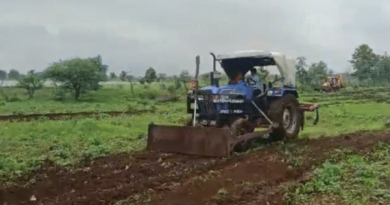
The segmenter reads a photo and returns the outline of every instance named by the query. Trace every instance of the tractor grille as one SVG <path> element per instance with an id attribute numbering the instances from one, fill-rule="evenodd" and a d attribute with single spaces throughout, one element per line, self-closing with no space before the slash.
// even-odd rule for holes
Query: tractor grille
<path id="1" fill-rule="evenodd" d="M 242 110 L 244 113 L 245 111 L 245 107 L 244 103 L 238 103 L 220 102 L 216 102 L 218 103 L 213 102 L 214 98 L 214 95 L 208 94 L 210 95 L 203 95 L 203 100 L 198 101 L 198 109 L 199 107 L 201 113 L 208 114 L 216 114 L 220 112 L 222 110 Z M 233 96 L 231 99 L 235 99 Z"/>
<path id="2" fill-rule="evenodd" d="M 247 104 L 243 102 L 239 102 L 241 99 L 241 101 L 245 99 L 245 96 L 243 95 L 230 94 L 226 94 L 222 96 L 218 95 L 219 96 L 213 95 L 211 91 L 207 91 L 201 90 L 203 91 L 198 91 L 198 94 L 197 109 L 199 109 L 199 113 L 203 115 L 211 116 L 215 116 L 216 114 L 223 113 L 227 114 L 232 112 L 239 113 L 248 113 L 247 108 L 248 108 Z M 218 102 L 214 102 L 214 99 L 219 100 Z M 229 96 L 227 97 L 223 97 L 227 95 Z M 224 111 L 228 110 L 228 112 Z M 222 112 L 220 111 L 225 110 Z"/>
<path id="3" fill-rule="evenodd" d="M 204 100 L 202 101 L 198 101 L 198 105 L 201 112 L 204 113 L 211 113 L 209 114 L 216 113 L 214 112 L 218 109 L 215 106 L 214 102 L 213 104 L 213 96 L 211 95 L 204 95 Z"/>
<path id="4" fill-rule="evenodd" d="M 227 108 L 225 109 L 234 110 L 238 110 L 243 109 L 243 105 L 241 104 L 227 104 L 226 106 Z"/>

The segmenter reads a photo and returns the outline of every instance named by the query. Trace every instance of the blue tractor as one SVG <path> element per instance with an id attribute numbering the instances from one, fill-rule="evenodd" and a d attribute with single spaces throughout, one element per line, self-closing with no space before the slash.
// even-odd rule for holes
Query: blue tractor
<path id="1" fill-rule="evenodd" d="M 273 140 L 291 139 L 297 137 L 304 124 L 304 111 L 317 111 L 316 124 L 318 120 L 318 106 L 314 104 L 300 104 L 298 100 L 298 93 L 295 87 L 295 60 L 286 58 L 283 54 L 263 51 L 245 51 L 215 56 L 212 52 L 214 61 L 213 72 L 209 72 L 211 85 L 198 89 L 199 58 L 197 58 L 197 69 L 193 88 L 187 97 L 187 113 L 192 115 L 192 121 L 184 127 L 178 126 L 166 126 L 149 124 L 148 149 L 153 149 L 163 151 L 212 156 L 229 156 L 237 146 L 259 137 L 266 136 Z M 257 80 L 256 67 L 273 66 L 277 68 L 281 76 L 272 82 L 265 83 Z M 225 85 L 219 85 L 219 74 L 216 70 L 216 62 L 219 62 L 229 79 L 229 83 Z M 284 86 L 278 87 L 274 86 L 277 81 Z M 252 77 L 244 77 L 251 70 Z M 262 131 L 254 131 L 258 127 Z"/>

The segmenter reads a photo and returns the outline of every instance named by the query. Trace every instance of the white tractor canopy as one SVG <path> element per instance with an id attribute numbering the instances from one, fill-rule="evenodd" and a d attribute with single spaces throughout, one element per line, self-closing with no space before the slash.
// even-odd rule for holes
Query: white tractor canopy
<path id="1" fill-rule="evenodd" d="M 270 52 L 262 50 L 249 50 L 247 51 L 240 51 L 232 53 L 219 55 L 215 58 L 221 63 L 221 65 L 229 77 L 235 73 L 233 70 L 243 72 L 243 74 L 247 73 L 249 70 L 255 66 L 269 66 L 276 65 L 281 75 L 284 79 L 283 81 L 286 86 L 290 86 L 295 87 L 295 74 L 296 70 L 295 65 L 295 60 L 291 58 L 288 58 L 283 54 L 276 52 Z"/>

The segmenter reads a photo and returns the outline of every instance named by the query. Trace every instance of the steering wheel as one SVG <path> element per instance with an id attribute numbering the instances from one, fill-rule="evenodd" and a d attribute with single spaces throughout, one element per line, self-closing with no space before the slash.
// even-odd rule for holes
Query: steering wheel
<path id="1" fill-rule="evenodd" d="M 249 77 L 248 79 L 247 77 L 247 83 L 250 85 L 256 85 L 256 81 Z"/>

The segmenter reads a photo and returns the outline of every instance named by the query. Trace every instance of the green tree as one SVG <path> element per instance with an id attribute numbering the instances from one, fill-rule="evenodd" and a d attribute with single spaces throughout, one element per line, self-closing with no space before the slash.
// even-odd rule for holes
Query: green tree
<path id="1" fill-rule="evenodd" d="M 186 83 L 190 81 L 191 80 L 191 76 L 190 76 L 188 71 L 187 70 L 183 70 L 180 74 L 179 79 L 182 83 L 186 91 L 188 91 L 188 89 L 186 85 Z"/>
<path id="2" fill-rule="evenodd" d="M 122 71 L 121 75 L 121 79 L 127 80 L 130 84 L 131 92 L 132 96 L 134 96 L 134 83 L 136 80 L 136 78 L 132 75 L 127 74 L 125 71 Z"/>
<path id="3" fill-rule="evenodd" d="M 108 66 L 103 64 L 102 61 L 102 59 L 100 55 L 96 56 L 98 57 L 90 58 L 86 59 L 90 61 L 91 61 L 92 65 L 93 64 L 100 74 L 99 79 L 100 77 L 100 81 L 107 81 L 108 79 L 107 73 L 108 67 Z"/>
<path id="4" fill-rule="evenodd" d="M 318 62 L 320 63 L 312 63 L 308 70 L 309 75 L 312 77 L 317 77 L 324 78 L 329 74 L 329 70 L 326 63 L 322 61 Z"/>
<path id="5" fill-rule="evenodd" d="M 49 78 L 55 82 L 61 82 L 61 88 L 68 91 L 72 91 L 75 100 L 78 100 L 82 93 L 86 93 L 91 90 L 96 90 L 100 88 L 99 81 L 102 81 L 104 78 L 103 72 L 107 69 L 107 66 L 101 65 L 101 60 L 96 62 L 96 58 L 80 59 L 82 58 L 76 58 L 72 59 L 53 63 L 45 70 L 45 77 Z"/>
<path id="6" fill-rule="evenodd" d="M 34 70 L 32 70 L 28 72 L 27 75 L 23 76 L 18 79 L 18 85 L 16 86 L 23 88 L 27 90 L 27 94 L 29 95 L 29 98 L 33 98 L 35 91 L 42 88 L 44 83 L 44 78 L 42 74 L 40 73 L 35 73 Z"/>
<path id="7" fill-rule="evenodd" d="M 390 82 L 390 56 L 389 56 L 386 51 L 385 54 L 381 56 L 380 57 L 377 64 L 371 70 L 371 75 L 374 81 L 378 83 L 384 83 L 389 84 Z"/>
<path id="8" fill-rule="evenodd" d="M 308 83 L 312 88 L 319 89 L 320 85 L 325 81 L 327 76 L 332 74 L 334 72 L 330 70 L 325 62 L 321 61 L 318 63 L 312 63 L 308 70 Z"/>
<path id="9" fill-rule="evenodd" d="M 145 78 L 140 78 L 139 80 L 140 84 L 144 85 L 145 83 Z"/>
<path id="10" fill-rule="evenodd" d="M 126 77 L 128 81 L 135 82 L 137 80 L 136 77 L 135 77 L 132 75 L 127 75 L 127 77 Z"/>
<path id="11" fill-rule="evenodd" d="M 358 47 L 357 47 L 352 55 L 352 60 L 349 61 L 352 65 L 355 72 L 352 74 L 355 76 L 360 80 L 368 79 L 372 77 L 371 75 L 372 73 L 372 69 L 377 63 L 380 57 L 374 53 L 372 48 L 370 48 L 367 44 L 363 44 Z"/>
<path id="12" fill-rule="evenodd" d="M 299 82 L 304 85 L 306 85 L 310 82 L 310 78 L 307 69 L 308 69 L 308 65 L 306 63 L 306 58 L 304 57 L 299 57 L 297 58 L 296 67 L 296 77 L 298 81 Z"/>
<path id="13" fill-rule="evenodd" d="M 0 80 L 6 80 L 7 78 L 7 72 L 3 70 L 0 70 Z"/>
<path id="14" fill-rule="evenodd" d="M 20 74 L 17 70 L 13 69 L 11 69 L 8 75 L 8 79 L 12 80 L 16 80 L 19 79 L 20 75 Z"/>
<path id="15" fill-rule="evenodd" d="M 154 82 L 157 78 L 157 75 L 155 69 L 154 69 L 151 67 L 147 69 L 145 73 L 145 77 L 144 78 L 146 82 L 150 84 L 150 83 Z"/>
<path id="16" fill-rule="evenodd" d="M 119 78 L 123 81 L 125 81 L 127 77 L 127 73 L 124 71 L 122 71 L 119 76 Z"/>
<path id="17" fill-rule="evenodd" d="M 110 79 L 116 79 L 117 77 L 115 73 L 113 72 L 111 72 L 110 75 Z"/>
<path id="18" fill-rule="evenodd" d="M 184 82 L 187 82 L 191 80 L 191 76 L 190 76 L 188 71 L 187 70 L 183 70 L 180 74 L 180 80 Z"/>
<path id="19" fill-rule="evenodd" d="M 174 83 L 175 89 L 180 89 L 182 85 L 181 82 L 180 77 L 179 77 L 175 75 L 172 76 Z"/>
<path id="20" fill-rule="evenodd" d="M 208 72 L 208 73 L 201 74 L 200 73 L 199 78 L 201 82 L 206 82 L 208 85 L 210 81 L 210 73 Z"/>
<path id="21" fill-rule="evenodd" d="M 164 73 L 159 73 L 158 76 L 158 78 L 157 78 L 159 82 L 165 81 L 167 79 L 167 75 Z"/>

